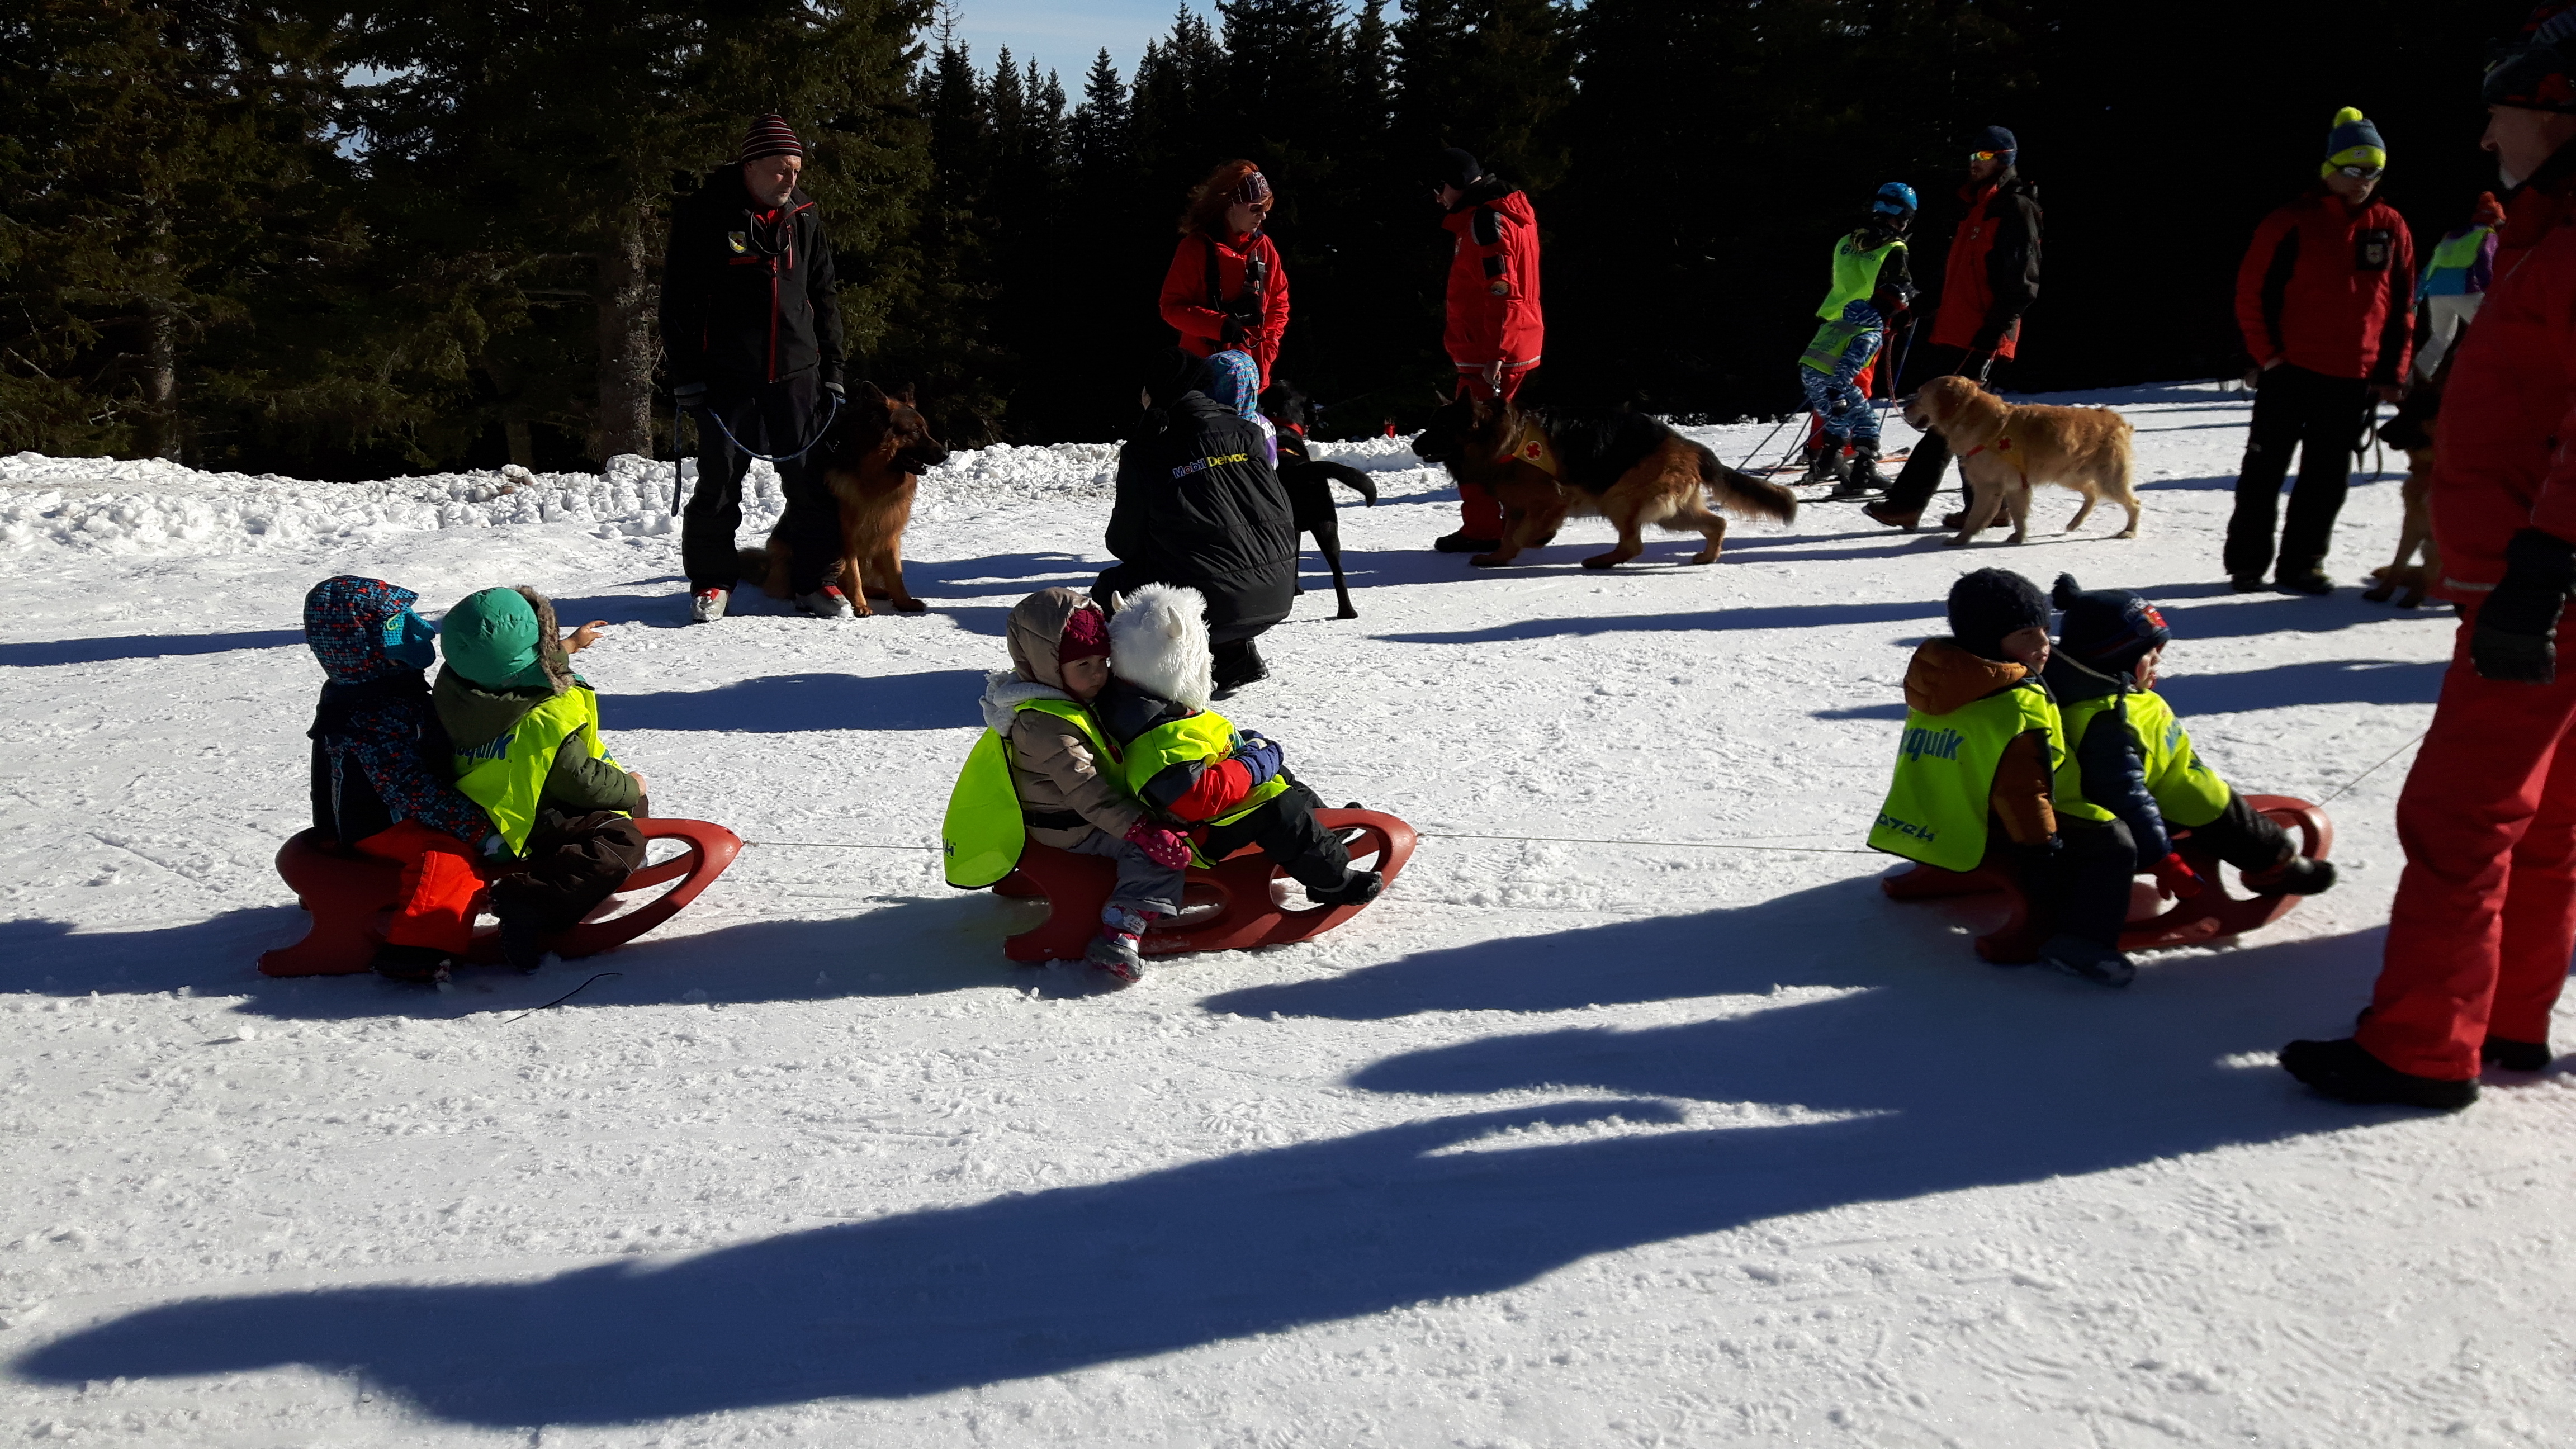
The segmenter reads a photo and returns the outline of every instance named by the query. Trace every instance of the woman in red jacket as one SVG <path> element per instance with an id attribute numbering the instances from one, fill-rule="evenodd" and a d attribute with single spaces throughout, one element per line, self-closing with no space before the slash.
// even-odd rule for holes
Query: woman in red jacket
<path id="1" fill-rule="evenodd" d="M 1249 353 L 1259 365 L 1262 385 L 1266 389 L 1289 317 L 1289 285 L 1275 245 L 1260 231 L 1274 200 L 1268 181 L 1251 161 L 1236 159 L 1218 167 L 1194 190 L 1179 225 L 1183 234 L 1160 292 L 1160 315 L 1179 332 L 1179 346 L 1202 358 L 1231 347 Z"/>

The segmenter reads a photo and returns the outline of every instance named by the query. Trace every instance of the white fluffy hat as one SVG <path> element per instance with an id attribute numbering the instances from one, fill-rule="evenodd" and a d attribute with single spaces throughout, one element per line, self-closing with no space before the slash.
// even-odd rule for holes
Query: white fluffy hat
<path id="1" fill-rule="evenodd" d="M 1129 595 L 1109 622 L 1112 672 L 1119 678 L 1148 692 L 1195 709 L 1206 708 L 1212 692 L 1212 658 L 1203 597 L 1196 589 L 1152 583 Z"/>

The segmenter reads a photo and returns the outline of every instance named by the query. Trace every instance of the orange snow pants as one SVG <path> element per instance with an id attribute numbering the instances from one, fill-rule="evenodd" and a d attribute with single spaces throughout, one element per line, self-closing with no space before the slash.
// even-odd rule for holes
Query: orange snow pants
<path id="1" fill-rule="evenodd" d="M 2576 652 L 2563 652 L 2557 680 L 2547 685 L 2491 681 L 2476 674 L 2467 654 L 2475 607 L 2464 606 L 2452 663 L 2444 679 L 2433 723 L 2401 793 L 2395 820 L 2406 860 L 2392 914 L 2371 1012 L 2355 1034 L 2361 1047 L 2397 1070 L 2443 1080 L 2473 1079 L 2481 1070 L 2480 1047 L 2489 1035 L 2520 1042 L 2543 1042 L 2576 945 Z M 2562 622 L 2562 647 L 2572 639 Z"/>
<path id="2" fill-rule="evenodd" d="M 401 886 L 386 937 L 389 944 L 427 947 L 451 953 L 464 951 L 470 943 L 477 896 L 485 888 L 470 848 L 449 835 L 407 819 L 356 843 L 357 851 L 401 865 Z"/>

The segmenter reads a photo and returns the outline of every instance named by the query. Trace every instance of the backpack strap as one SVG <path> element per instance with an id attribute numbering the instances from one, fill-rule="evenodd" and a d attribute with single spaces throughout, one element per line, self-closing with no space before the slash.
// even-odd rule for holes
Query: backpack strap
<path id="1" fill-rule="evenodd" d="M 1222 293 L 1221 277 L 1215 236 L 1203 230 L 1200 235 L 1205 249 L 1205 285 L 1210 309 L 1220 312 L 1229 310 Z"/>

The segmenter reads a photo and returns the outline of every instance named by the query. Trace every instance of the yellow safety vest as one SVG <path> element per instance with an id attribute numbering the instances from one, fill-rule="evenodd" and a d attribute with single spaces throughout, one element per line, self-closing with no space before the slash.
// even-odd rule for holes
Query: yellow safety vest
<path id="1" fill-rule="evenodd" d="M 1014 869 L 1026 846 L 1026 817 L 1013 778 L 1008 746 L 999 733 L 989 728 L 978 738 L 952 791 L 942 825 L 944 872 L 948 884 L 963 889 L 981 889 L 999 882 Z M 1072 700 L 1039 698 L 1020 702 L 1013 711 L 1034 709 L 1072 723 L 1098 760 L 1116 766 L 1120 753 L 1106 742 L 1088 708 Z"/>
<path id="2" fill-rule="evenodd" d="M 1867 842 L 1871 847 L 1961 873 L 1975 868 L 1985 855 L 1993 777 L 2008 744 L 2020 735 L 2038 729 L 2046 739 L 2052 773 L 2066 753 L 2057 707 L 2036 679 L 2026 680 L 1941 716 L 1909 709 L 1890 788 Z"/>
<path id="3" fill-rule="evenodd" d="M 1123 773 L 1130 792 L 1142 799 L 1147 784 L 1160 772 L 1174 764 L 1222 759 L 1231 753 L 1239 740 L 1228 719 L 1213 712 L 1202 710 L 1185 717 L 1164 722 L 1142 733 L 1126 745 Z M 1186 822 L 1192 826 L 1229 824 L 1288 789 L 1290 783 L 1282 774 L 1255 788 L 1240 804 L 1215 820 Z M 1193 841 L 1194 862 L 1204 867 L 1212 863 Z"/>
<path id="4" fill-rule="evenodd" d="M 2145 750 L 2145 782 L 2167 822 L 2188 829 L 2204 826 L 2219 818 L 2233 799 L 2232 788 L 2201 761 L 2170 705 L 2153 692 L 2141 690 L 2128 696 L 2128 721 Z"/>
<path id="5" fill-rule="evenodd" d="M 582 734 L 591 759 L 609 758 L 599 734 L 597 698 L 591 687 L 577 681 L 525 713 L 509 731 L 478 747 L 454 751 L 457 789 L 484 809 L 514 855 L 523 852 L 540 808 L 543 787 L 565 740 Z"/>

